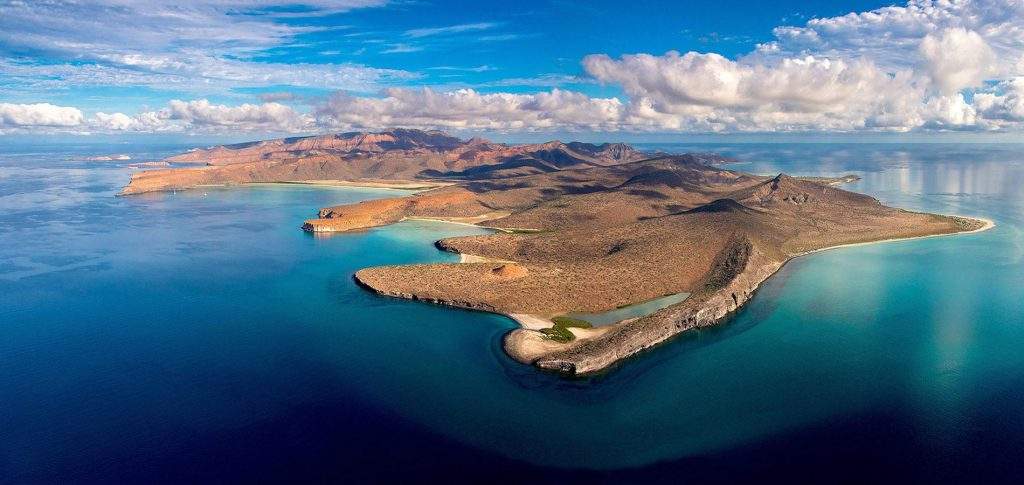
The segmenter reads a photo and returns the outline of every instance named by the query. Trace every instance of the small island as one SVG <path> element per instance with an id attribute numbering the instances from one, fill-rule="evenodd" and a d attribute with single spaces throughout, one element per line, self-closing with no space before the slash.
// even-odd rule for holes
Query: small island
<path id="1" fill-rule="evenodd" d="M 436 131 L 394 130 L 380 133 L 355 133 L 275 140 L 192 151 L 167 161 L 200 163 L 204 166 L 147 171 L 134 175 L 122 194 L 189 188 L 202 185 L 265 182 L 292 182 L 414 186 L 422 190 L 412 195 L 325 208 L 301 227 L 313 233 L 333 233 L 379 226 L 417 218 L 473 224 L 494 229 L 494 234 L 437 240 L 437 248 L 463 255 L 461 263 L 373 267 L 358 271 L 354 277 L 360 285 L 378 294 L 509 315 L 522 325 L 505 336 L 505 351 L 517 361 L 574 377 L 597 373 L 690 329 L 717 325 L 742 307 L 761 284 L 791 259 L 815 251 L 854 244 L 982 231 L 992 226 L 990 220 L 913 212 L 882 205 L 877 199 L 838 188 L 857 177 L 821 178 L 753 175 L 723 168 L 730 160 L 713 154 L 645 154 L 625 144 L 548 143 L 531 145 L 504 145 L 477 139 L 464 141 Z M 571 316 L 575 314 L 602 312 L 682 293 L 687 297 L 648 314 L 597 327 Z"/>

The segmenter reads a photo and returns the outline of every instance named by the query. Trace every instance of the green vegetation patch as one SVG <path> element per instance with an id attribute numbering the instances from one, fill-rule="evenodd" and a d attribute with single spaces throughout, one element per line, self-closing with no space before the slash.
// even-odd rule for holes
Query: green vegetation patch
<path id="1" fill-rule="evenodd" d="M 558 342 L 565 343 L 572 341 L 575 337 L 573 333 L 569 330 L 570 327 L 581 328 L 591 328 L 592 324 L 587 321 L 564 316 L 558 316 L 551 319 L 555 326 L 549 328 L 541 329 L 540 332 L 546 335 L 550 339 Z"/>
<path id="2" fill-rule="evenodd" d="M 567 327 L 586 328 L 590 328 L 593 326 L 590 322 L 583 320 L 569 317 L 565 316 L 557 316 L 551 319 L 555 324 L 555 326 Z"/>

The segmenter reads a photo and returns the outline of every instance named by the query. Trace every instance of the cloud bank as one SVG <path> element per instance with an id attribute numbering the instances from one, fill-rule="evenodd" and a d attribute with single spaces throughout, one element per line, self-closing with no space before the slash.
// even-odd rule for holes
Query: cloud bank
<path id="1" fill-rule="evenodd" d="M 350 66 L 266 65 L 255 68 L 245 61 L 195 54 L 187 63 L 175 56 L 133 55 L 89 45 L 106 64 L 89 74 L 117 76 L 120 67 L 184 79 L 206 76 L 235 83 L 303 85 L 314 81 L 340 89 L 303 113 L 279 102 L 288 99 L 268 97 L 263 104 L 213 105 L 204 99 L 171 102 L 163 108 L 134 115 L 97 113 L 87 118 L 74 108 L 43 104 L 2 106 L 0 127 L 130 131 L 262 131 L 289 132 L 407 127 L 511 131 L 577 130 L 581 131 L 724 132 L 799 131 L 836 132 L 942 130 L 1007 131 L 1024 129 L 1024 3 L 1019 0 L 912 0 L 905 5 L 809 21 L 803 26 L 780 26 L 773 31 L 775 39 L 734 60 L 712 52 L 637 53 L 613 57 L 602 53 L 587 56 L 580 61 L 587 80 L 620 90 L 621 96 L 601 98 L 558 88 L 532 93 L 483 93 L 474 89 L 386 88 L 372 95 L 356 94 L 386 77 L 395 79 L 416 74 Z M 410 38 L 489 29 L 495 24 L 477 23 L 406 31 Z M 248 34 L 243 39 L 253 48 L 293 34 L 287 30 Z M 0 69 L 30 71 L 34 67 L 7 62 Z M 213 40 L 231 34 L 233 30 L 212 32 Z M 341 8 L 353 8 L 375 2 L 344 3 Z M 71 39 L 66 42 L 96 42 L 89 39 Z"/>

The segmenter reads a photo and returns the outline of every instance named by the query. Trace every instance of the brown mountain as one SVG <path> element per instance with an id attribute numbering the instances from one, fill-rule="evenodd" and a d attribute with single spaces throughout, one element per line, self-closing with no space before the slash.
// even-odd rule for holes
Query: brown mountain
<path id="1" fill-rule="evenodd" d="M 989 227 L 984 220 L 911 212 L 885 206 L 872 197 L 843 190 L 836 186 L 857 178 L 826 179 L 752 175 L 715 166 L 723 158 L 705 154 L 647 157 L 627 145 L 552 142 L 532 145 L 501 145 L 478 139 L 463 141 L 438 132 L 395 130 L 378 133 L 355 133 L 274 140 L 198 150 L 167 159 L 170 163 L 199 162 L 205 166 L 139 172 L 124 190 L 125 194 L 209 184 L 316 180 L 445 182 L 443 186 L 406 196 L 325 208 L 302 228 L 320 234 L 380 226 L 411 218 L 431 218 L 473 223 L 498 229 L 495 234 L 445 239 L 436 243 L 440 249 L 463 254 L 467 263 L 373 267 L 356 272 L 356 282 L 380 294 L 507 314 L 525 325 L 505 336 L 505 350 L 518 361 L 572 375 L 595 373 L 689 329 L 717 324 L 744 305 L 761 283 L 791 258 L 816 250 L 848 244 L 966 232 Z M 553 328 L 553 318 L 576 312 L 599 312 L 678 293 L 689 293 L 687 299 L 645 316 L 597 328 Z"/>
<path id="2" fill-rule="evenodd" d="M 697 156 L 670 156 L 605 167 L 592 167 L 490 180 L 476 180 L 400 198 L 371 201 L 321 210 L 320 218 L 305 223 L 309 231 L 339 231 L 392 223 L 412 216 L 470 221 L 505 230 L 491 235 L 446 239 L 436 243 L 440 249 L 474 256 L 475 263 L 410 265 L 369 268 L 356 273 L 357 282 L 381 294 L 520 316 L 536 322 L 573 312 L 600 312 L 677 293 L 689 293 L 687 300 L 644 317 L 594 329 L 571 329 L 574 338 L 565 343 L 533 328 L 513 330 L 505 339 L 505 350 L 519 361 L 569 374 L 591 374 L 688 329 L 716 324 L 744 304 L 760 284 L 791 258 L 816 250 L 847 244 L 961 232 L 983 228 L 983 222 L 974 219 L 911 212 L 884 206 L 874 198 L 836 188 L 836 180 L 757 176 L 706 165 Z"/>
<path id="3" fill-rule="evenodd" d="M 375 133 L 351 133 L 279 139 L 199 149 L 168 158 L 166 162 L 202 164 L 202 166 L 145 171 L 134 174 L 130 182 L 122 191 L 123 195 L 147 192 L 185 189 L 201 185 L 218 185 L 263 182 L 342 180 L 348 182 L 435 179 L 466 180 L 558 171 L 563 169 L 610 165 L 642 159 L 643 155 L 628 145 L 548 142 L 543 144 L 521 145 L 498 144 L 477 138 L 465 141 L 440 132 L 401 129 Z"/>

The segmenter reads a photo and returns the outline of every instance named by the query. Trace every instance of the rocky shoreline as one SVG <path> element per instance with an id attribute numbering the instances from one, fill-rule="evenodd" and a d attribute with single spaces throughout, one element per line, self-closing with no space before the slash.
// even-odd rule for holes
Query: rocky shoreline
<path id="1" fill-rule="evenodd" d="M 724 158 L 707 154 L 647 155 L 621 144 L 552 143 L 511 146 L 477 140 L 463 141 L 440 133 L 397 130 L 371 135 L 350 134 L 290 139 L 212 148 L 168 159 L 206 160 L 204 167 L 148 171 L 134 175 L 124 194 L 211 183 L 297 182 L 336 183 L 340 180 L 374 180 L 378 183 L 432 184 L 436 187 L 409 195 L 324 208 L 301 228 L 315 234 L 360 230 L 417 218 L 494 228 L 494 234 L 447 238 L 435 243 L 439 249 L 468 256 L 459 264 L 425 264 L 364 268 L 353 276 L 359 285 L 381 295 L 508 315 L 524 327 L 510 332 L 503 342 L 506 352 L 520 362 L 572 376 L 595 374 L 690 329 L 716 325 L 743 306 L 765 280 L 794 257 L 834 247 L 984 230 L 992 224 L 977 219 L 913 212 L 887 206 L 867 195 L 844 190 L 838 185 L 858 180 L 858 176 L 824 177 L 763 176 L 721 168 Z M 646 315 L 595 328 L 574 324 L 571 313 L 600 313 L 678 293 L 688 293 L 688 299 Z"/>
<path id="2" fill-rule="evenodd" d="M 702 289 L 684 301 L 639 318 L 628 319 L 609 326 L 592 329 L 573 329 L 578 337 L 569 343 L 554 342 L 536 329 L 518 328 L 507 333 L 502 341 L 505 352 L 516 361 L 568 377 L 582 377 L 605 372 L 625 360 L 669 341 L 687 331 L 719 325 L 736 313 L 752 298 L 760 286 L 791 260 L 811 253 L 798 254 L 780 261 L 761 253 L 749 240 L 736 240 L 723 249 L 716 261 L 714 269 L 705 278 Z M 511 316 L 488 304 L 473 301 L 421 296 L 413 292 L 388 291 L 360 277 L 363 270 L 354 275 L 355 282 L 360 286 L 379 295 Z M 987 220 L 955 216 L 963 226 L 963 231 L 907 238 L 889 239 L 823 248 L 814 252 L 862 244 L 869 244 L 980 232 L 994 227 L 994 223 Z M 435 244 L 440 250 L 455 251 L 443 244 Z M 494 266 L 495 262 L 487 263 L 464 263 Z"/>

